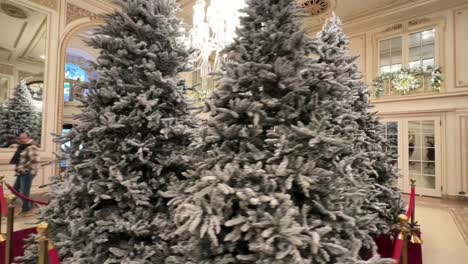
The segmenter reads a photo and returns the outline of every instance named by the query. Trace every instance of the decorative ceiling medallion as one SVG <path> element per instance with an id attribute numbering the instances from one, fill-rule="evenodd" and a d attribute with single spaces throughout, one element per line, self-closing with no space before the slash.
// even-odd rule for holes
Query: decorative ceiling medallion
<path id="1" fill-rule="evenodd" d="M 309 14 L 313 16 L 320 16 L 325 15 L 331 12 L 336 6 L 336 0 L 298 0 L 299 5 L 304 8 L 305 11 Z"/>
<path id="2" fill-rule="evenodd" d="M 26 11 L 14 5 L 7 3 L 1 3 L 0 5 L 0 9 L 7 15 L 16 18 L 21 19 L 25 19 L 28 17 Z"/>

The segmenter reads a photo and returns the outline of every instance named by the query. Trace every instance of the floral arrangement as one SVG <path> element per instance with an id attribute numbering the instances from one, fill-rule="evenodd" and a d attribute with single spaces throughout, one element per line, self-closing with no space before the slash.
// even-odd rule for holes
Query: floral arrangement
<path id="1" fill-rule="evenodd" d="M 430 84 L 434 91 L 440 91 L 442 83 L 442 75 L 440 67 L 435 67 L 429 66 L 425 68 L 403 69 L 395 72 L 385 73 L 381 74 L 378 78 L 374 80 L 375 93 L 378 98 L 384 94 L 384 85 L 386 81 L 390 81 L 395 89 L 401 94 L 407 94 L 421 87 L 421 78 L 425 78 L 430 77 Z"/>

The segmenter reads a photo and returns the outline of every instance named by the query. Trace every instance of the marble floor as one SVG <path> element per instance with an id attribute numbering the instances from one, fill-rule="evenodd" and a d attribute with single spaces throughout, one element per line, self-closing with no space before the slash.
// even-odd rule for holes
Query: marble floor
<path id="1" fill-rule="evenodd" d="M 428 203 L 417 203 L 416 219 L 420 223 L 422 232 L 422 237 L 424 244 L 422 245 L 423 255 L 423 264 L 468 264 L 468 240 L 466 240 L 466 233 L 464 233 L 458 221 L 455 217 L 462 217 L 462 215 L 455 214 L 455 209 L 435 205 Z M 468 205 L 461 210 L 468 210 Z M 463 220 L 464 221 L 468 221 L 468 217 Z M 468 231 L 466 228 L 464 231 Z"/>
<path id="2" fill-rule="evenodd" d="M 416 199 L 416 218 L 421 226 L 423 242 L 423 264 L 468 264 L 468 201 L 461 201 L 445 200 L 418 196 Z M 35 216 L 31 216 L 26 218 L 18 218 L 15 222 L 15 230 L 36 226 L 38 223 Z M 5 224 L 2 220 L 2 229 L 5 233 Z M 409 197 L 405 196 L 406 200 Z"/>

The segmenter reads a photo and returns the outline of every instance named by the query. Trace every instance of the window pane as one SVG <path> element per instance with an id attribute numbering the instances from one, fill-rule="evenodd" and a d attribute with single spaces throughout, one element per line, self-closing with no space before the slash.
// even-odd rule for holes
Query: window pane
<path id="1" fill-rule="evenodd" d="M 65 102 L 69 102 L 70 101 L 71 87 L 70 83 L 66 82 L 64 84 L 64 100 Z"/>
<path id="2" fill-rule="evenodd" d="M 422 166 L 421 162 L 411 162 L 410 160 L 409 165 L 409 169 L 410 177 L 411 177 L 418 174 L 422 174 Z"/>
<path id="3" fill-rule="evenodd" d="M 410 69 L 417 68 L 421 67 L 421 61 L 413 61 L 415 62 L 410 62 L 409 65 Z"/>
<path id="4" fill-rule="evenodd" d="M 434 64 L 435 51 L 434 36 L 435 32 L 436 31 L 432 30 L 425 31 L 416 33 L 410 35 L 409 61 L 409 67 L 411 68 L 433 66 Z"/>
<path id="5" fill-rule="evenodd" d="M 389 66 L 391 63 L 390 53 L 383 53 L 382 55 L 381 53 L 380 62 L 380 66 Z"/>
<path id="6" fill-rule="evenodd" d="M 385 122 L 383 123 L 385 130 L 383 131 L 388 143 L 389 147 L 387 149 L 395 160 L 392 161 L 392 164 L 396 166 L 398 165 L 398 154 L 399 156 L 398 149 L 398 122 Z"/>
<path id="7" fill-rule="evenodd" d="M 392 64 L 401 64 L 402 62 L 402 53 L 401 49 L 399 50 L 392 50 L 391 56 L 391 60 Z"/>
<path id="8" fill-rule="evenodd" d="M 414 33 L 416 34 L 411 34 L 410 37 L 410 47 L 417 47 L 421 45 L 421 33 Z"/>
<path id="9" fill-rule="evenodd" d="M 422 53 L 422 59 L 429 59 L 434 58 L 434 44 L 427 44 L 422 46 L 421 55 Z"/>
<path id="10" fill-rule="evenodd" d="M 431 189 L 435 189 L 435 176 L 419 175 L 412 175 L 412 177 L 416 180 L 418 187 Z"/>
<path id="11" fill-rule="evenodd" d="M 435 121 L 431 120 L 421 121 L 421 131 L 420 133 L 424 134 L 428 134 L 432 136 L 432 137 L 434 136 L 435 126 Z"/>
<path id="12" fill-rule="evenodd" d="M 394 72 L 400 70 L 402 65 L 400 64 L 395 64 L 391 66 L 391 72 Z"/>
<path id="13" fill-rule="evenodd" d="M 433 162 L 423 162 L 422 165 L 422 174 L 427 175 L 435 175 L 435 163 Z"/>
<path id="14" fill-rule="evenodd" d="M 422 149 L 422 160 L 425 161 L 435 161 L 435 148 L 424 148 L 426 149 Z"/>
<path id="15" fill-rule="evenodd" d="M 66 63 L 65 66 L 65 78 L 67 79 L 78 80 L 84 82 L 88 82 L 88 75 L 84 69 L 83 69 L 78 65 L 70 63 Z"/>
<path id="16" fill-rule="evenodd" d="M 408 161 L 409 169 L 409 177 L 417 180 L 419 187 L 434 189 L 435 187 L 436 163 L 435 163 L 437 152 L 436 154 L 435 141 L 435 120 L 422 120 L 420 121 L 408 121 L 408 133 L 409 145 L 408 147 L 410 160 Z"/>
<path id="17" fill-rule="evenodd" d="M 389 144 L 391 146 L 398 146 L 398 136 L 396 135 L 387 135 L 387 144 Z"/>
<path id="18" fill-rule="evenodd" d="M 418 45 L 418 47 L 414 47 L 409 49 L 409 61 L 411 62 L 420 61 L 421 59 L 421 49 Z"/>
<path id="19" fill-rule="evenodd" d="M 390 72 L 390 66 L 384 66 L 380 68 L 380 72 L 382 73 L 386 73 Z"/>
<path id="20" fill-rule="evenodd" d="M 395 50 L 401 50 L 402 46 L 402 42 L 401 39 L 403 38 L 399 37 L 397 37 L 392 39 L 391 40 L 391 47 L 392 51 Z"/>
<path id="21" fill-rule="evenodd" d="M 431 30 L 425 31 L 421 33 L 422 45 L 429 44 L 433 44 L 435 41 L 435 30 L 433 29 Z"/>
<path id="22" fill-rule="evenodd" d="M 380 67 L 381 73 L 392 72 L 401 69 L 402 59 L 402 49 L 401 51 L 402 43 L 402 37 L 397 37 L 388 40 L 384 40 L 380 41 Z M 385 67 L 389 65 L 391 67 Z"/>
<path id="23" fill-rule="evenodd" d="M 426 68 L 428 66 L 434 66 L 435 64 L 435 63 L 434 59 L 426 59 L 428 60 L 423 60 L 423 67 Z"/>
<path id="24" fill-rule="evenodd" d="M 398 134 L 398 123 L 396 122 L 387 122 L 386 124 L 387 130 L 387 134 Z"/>
<path id="25" fill-rule="evenodd" d="M 390 41 L 392 40 L 382 40 L 384 41 L 380 41 L 380 53 L 383 53 L 390 52 L 391 48 L 390 50 Z"/>

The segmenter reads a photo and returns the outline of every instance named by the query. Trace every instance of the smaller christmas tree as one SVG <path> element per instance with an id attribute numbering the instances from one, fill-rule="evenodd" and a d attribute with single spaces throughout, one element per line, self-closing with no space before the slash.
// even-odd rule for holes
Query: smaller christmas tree
<path id="1" fill-rule="evenodd" d="M 7 146 L 22 133 L 28 133 L 31 138 L 37 139 L 41 131 L 41 115 L 34 110 L 34 108 L 31 95 L 25 82 L 21 81 L 19 85 L 15 88 L 12 96 L 8 101 L 5 106 L 0 117 L 1 118 L 0 127 L 0 146 Z"/>
<path id="2" fill-rule="evenodd" d="M 364 175 L 368 178 L 370 187 L 367 205 L 363 207 L 368 210 L 370 214 L 376 214 L 378 219 L 374 222 L 377 229 L 370 228 L 371 233 L 387 232 L 392 224 L 398 223 L 397 217 L 401 210 L 402 203 L 399 190 L 397 186 L 398 172 L 396 167 L 392 165 L 392 155 L 388 150 L 386 140 L 382 132 L 382 126 L 375 112 L 371 111 L 372 107 L 369 100 L 370 91 L 367 85 L 363 83 L 361 74 L 356 63 L 358 57 L 351 54 L 348 48 L 349 41 L 343 31 L 341 20 L 334 14 L 324 25 L 322 30 L 317 34 L 316 45 L 312 47 L 319 58 L 318 62 L 326 65 L 332 79 L 338 86 L 350 88 L 347 92 L 337 99 L 334 105 L 344 106 L 336 109 L 344 110 L 356 126 L 358 133 L 354 138 L 354 146 L 356 153 L 359 153 L 355 162 L 358 175 Z M 334 118 L 329 121 L 337 127 L 342 120 Z"/>

